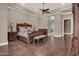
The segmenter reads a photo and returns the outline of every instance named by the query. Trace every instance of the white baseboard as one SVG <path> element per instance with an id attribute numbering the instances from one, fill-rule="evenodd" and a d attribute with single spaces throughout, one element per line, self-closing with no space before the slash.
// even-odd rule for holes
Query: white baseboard
<path id="1" fill-rule="evenodd" d="M 63 33 L 65 34 L 72 35 L 74 33 Z"/>
<path id="2" fill-rule="evenodd" d="M 60 35 L 56 35 L 52 33 L 48 34 L 48 36 L 60 37 L 63 37 L 64 35 L 65 34 Z"/>
<path id="3" fill-rule="evenodd" d="M 59 37 L 63 37 L 64 35 L 65 34 L 70 35 L 72 35 L 72 33 L 64 33 L 64 34 L 60 35 L 56 35 L 52 33 L 51 33 L 47 35 L 50 36 Z"/>
<path id="4" fill-rule="evenodd" d="M 52 35 L 55 37 L 63 37 L 65 35 Z"/>
<path id="5" fill-rule="evenodd" d="M 52 36 L 53 34 L 54 33 L 50 33 L 49 35 L 48 33 L 48 36 Z"/>
<path id="6" fill-rule="evenodd" d="M 8 42 L 3 42 L 5 43 L 0 43 L 0 46 L 8 45 Z"/>

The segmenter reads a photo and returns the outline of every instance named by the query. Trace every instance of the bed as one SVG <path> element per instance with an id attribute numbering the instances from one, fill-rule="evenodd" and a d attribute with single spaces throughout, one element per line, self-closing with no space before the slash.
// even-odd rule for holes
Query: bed
<path id="1" fill-rule="evenodd" d="M 38 31 L 34 31 L 31 24 L 25 23 L 19 23 L 21 24 L 17 24 L 16 29 L 17 27 L 18 36 L 17 34 L 18 38 L 17 36 L 18 40 L 20 40 L 24 42 L 29 44 L 29 43 L 33 42 L 33 37 L 41 35 L 46 35 L 47 33 L 47 29 L 39 29 Z"/>
<path id="2" fill-rule="evenodd" d="M 28 28 L 32 28 L 32 25 L 25 23 L 19 23 L 21 24 L 17 24 L 16 28 L 17 30 L 18 36 L 17 34 L 18 37 L 17 38 L 22 41 L 28 43 L 30 43 L 31 39 L 30 41 L 29 38 L 30 33 L 28 34 L 27 30 L 24 29 Z"/>

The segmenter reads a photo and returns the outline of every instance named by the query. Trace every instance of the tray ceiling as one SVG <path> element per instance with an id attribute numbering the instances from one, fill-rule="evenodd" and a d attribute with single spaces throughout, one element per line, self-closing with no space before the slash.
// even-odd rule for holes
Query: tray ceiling
<path id="1" fill-rule="evenodd" d="M 21 3 L 19 4 L 24 6 L 24 7 L 29 9 L 37 13 L 41 14 L 42 12 L 39 10 L 43 8 L 43 7 L 42 3 Z M 51 11 L 56 9 L 68 7 L 72 5 L 71 3 L 45 3 L 45 8 L 49 8 L 50 10 Z"/>

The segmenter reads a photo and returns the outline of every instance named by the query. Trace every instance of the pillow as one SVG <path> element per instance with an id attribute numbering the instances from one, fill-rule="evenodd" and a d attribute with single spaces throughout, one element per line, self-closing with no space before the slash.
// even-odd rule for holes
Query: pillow
<path id="1" fill-rule="evenodd" d="M 27 27 L 28 34 L 29 33 L 31 33 L 33 31 L 31 27 Z"/>
<path id="2" fill-rule="evenodd" d="M 23 29 L 23 31 L 22 29 L 23 33 L 28 33 L 27 29 Z"/>
<path id="3" fill-rule="evenodd" d="M 29 30 L 33 29 L 31 27 L 27 27 L 28 31 Z"/>
<path id="4" fill-rule="evenodd" d="M 25 27 L 19 27 L 19 32 L 24 31 Z"/>

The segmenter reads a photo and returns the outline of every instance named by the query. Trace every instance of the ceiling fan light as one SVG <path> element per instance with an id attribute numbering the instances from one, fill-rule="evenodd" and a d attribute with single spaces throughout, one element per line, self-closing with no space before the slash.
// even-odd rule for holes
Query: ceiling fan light
<path id="1" fill-rule="evenodd" d="M 42 11 L 42 14 L 49 13 L 50 8 L 49 10 L 49 8 L 45 9 L 44 4 L 43 2 L 43 9 L 39 9 Z"/>

